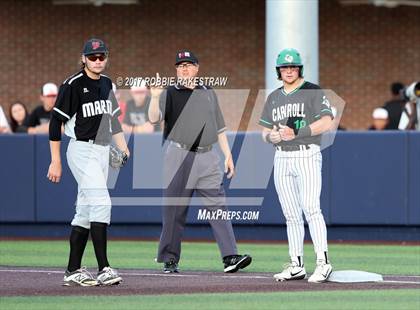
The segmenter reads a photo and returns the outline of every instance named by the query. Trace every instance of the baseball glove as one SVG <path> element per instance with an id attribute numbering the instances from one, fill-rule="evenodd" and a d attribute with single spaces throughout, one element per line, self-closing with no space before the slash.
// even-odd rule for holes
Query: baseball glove
<path id="1" fill-rule="evenodd" d="M 128 157 L 126 153 L 111 145 L 110 147 L 109 158 L 109 165 L 113 168 L 122 168 L 126 163 L 128 159 Z"/>

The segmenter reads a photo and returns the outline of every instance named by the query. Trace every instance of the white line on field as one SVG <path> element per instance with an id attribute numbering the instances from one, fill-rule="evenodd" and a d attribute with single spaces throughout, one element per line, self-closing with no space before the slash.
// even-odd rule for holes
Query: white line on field
<path id="1" fill-rule="evenodd" d="M 145 276 L 168 277 L 183 277 L 187 278 L 206 277 L 233 278 L 256 279 L 271 279 L 271 276 L 262 276 L 240 275 L 226 275 L 204 274 L 200 275 L 186 274 L 166 274 L 144 273 L 135 273 L 121 272 L 118 274 L 125 276 Z M 0 269 L 0 272 L 26 273 L 45 273 L 60 274 L 64 274 L 64 271 L 50 270 L 45 270 L 23 269 Z M 378 283 L 389 283 L 412 284 L 420 284 L 420 282 L 414 281 L 407 281 L 387 280 L 382 281 L 378 281 Z M 420 278 L 420 276 L 409 276 L 393 275 L 396 277 L 407 277 Z M 389 275 L 384 277 L 390 277 Z"/>
<path id="2" fill-rule="evenodd" d="M 120 275 L 125 276 L 146 276 L 169 277 L 203 277 L 207 276 L 211 277 L 232 278 L 244 278 L 253 279 L 251 278 L 257 279 L 272 278 L 269 276 L 249 276 L 245 275 L 241 276 L 227 275 L 220 275 L 207 274 L 199 275 L 177 274 L 164 274 L 142 273 L 135 273 L 119 272 Z M 27 269 L 23 270 L 9 269 L 0 269 L 0 272 L 26 273 L 47 273 L 60 274 L 64 274 L 64 271 L 42 270 L 35 270 Z"/>
<path id="3" fill-rule="evenodd" d="M 34 270 L 26 269 L 22 270 L 6 269 L 0 269 L 0 272 L 7 272 L 24 273 L 51 273 L 60 274 L 64 274 L 64 272 L 62 271 L 43 270 Z"/>
<path id="4" fill-rule="evenodd" d="M 387 280 L 383 280 L 385 281 L 380 281 L 377 283 L 394 283 L 409 284 L 416 284 L 420 285 L 420 282 L 407 281 Z"/>
<path id="5" fill-rule="evenodd" d="M 120 275 L 129 276 L 145 276 L 176 277 L 209 277 L 230 278 L 237 278 L 254 279 L 258 279 L 273 278 L 269 276 L 249 276 L 245 275 L 241 276 L 227 275 L 218 275 L 210 274 L 196 275 L 176 274 L 159 274 L 139 273 L 123 273 L 119 272 Z"/>
<path id="6" fill-rule="evenodd" d="M 120 275 L 129 276 L 149 276 L 166 277 L 200 277 L 200 275 L 195 275 L 177 274 L 159 274 L 141 273 L 129 273 L 119 272 Z"/>

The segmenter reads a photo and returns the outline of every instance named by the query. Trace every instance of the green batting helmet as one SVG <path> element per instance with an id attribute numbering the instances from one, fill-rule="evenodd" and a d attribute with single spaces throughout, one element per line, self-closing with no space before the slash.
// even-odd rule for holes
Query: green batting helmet
<path id="1" fill-rule="evenodd" d="M 296 49 L 292 48 L 286 48 L 281 51 L 278 56 L 276 62 L 276 70 L 278 74 L 279 79 L 281 79 L 281 77 L 280 72 L 278 68 L 292 66 L 296 66 L 300 67 L 299 76 L 302 77 L 303 75 L 303 66 L 300 54 Z"/>

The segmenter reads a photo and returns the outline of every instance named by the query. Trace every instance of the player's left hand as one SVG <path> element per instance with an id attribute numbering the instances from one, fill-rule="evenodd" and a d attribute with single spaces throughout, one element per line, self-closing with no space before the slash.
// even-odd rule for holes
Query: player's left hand
<path id="1" fill-rule="evenodd" d="M 287 126 L 280 126 L 279 132 L 280 132 L 281 139 L 285 141 L 290 141 L 294 139 L 296 137 L 293 129 Z"/>
<path id="2" fill-rule="evenodd" d="M 231 156 L 229 156 L 225 158 L 224 167 L 224 173 L 228 173 L 227 176 L 228 179 L 232 178 L 234 176 L 235 172 L 234 168 L 234 164 Z"/>
<path id="3" fill-rule="evenodd" d="M 61 178 L 62 172 L 62 167 L 61 162 L 56 162 L 52 161 L 49 167 L 47 177 L 51 182 L 55 183 L 59 183 Z"/>

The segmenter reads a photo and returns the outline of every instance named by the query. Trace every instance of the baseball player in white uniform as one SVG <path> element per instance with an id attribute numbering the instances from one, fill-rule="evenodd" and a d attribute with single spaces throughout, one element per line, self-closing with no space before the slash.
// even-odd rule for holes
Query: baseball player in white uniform
<path id="1" fill-rule="evenodd" d="M 71 223 L 72 227 L 70 238 L 70 252 L 68 265 L 64 277 L 64 286 L 81 286 L 112 285 L 120 283 L 121 279 L 116 270 L 110 267 L 107 256 L 107 227 L 110 223 L 111 211 L 111 201 L 107 186 L 107 182 L 109 162 L 109 145 L 113 137 L 118 148 L 129 154 L 119 121 L 120 109 L 113 93 L 111 79 L 101 74 L 105 69 L 108 57 L 108 50 L 103 41 L 96 39 L 91 39 L 85 43 L 82 58 L 82 70 L 71 76 L 61 85 L 56 103 L 52 113 L 49 130 L 51 154 L 51 163 L 47 176 L 49 180 L 56 183 L 60 181 L 62 171 L 60 151 L 61 125 L 65 123 L 65 134 L 71 138 L 67 151 L 67 161 L 71 171 L 78 184 L 78 192 L 76 208 L 76 213 Z M 98 264 L 98 274 L 95 279 L 85 268 L 81 268 L 81 261 L 90 233 Z"/>
<path id="2" fill-rule="evenodd" d="M 320 151 L 321 134 L 331 128 L 333 116 L 328 100 L 319 86 L 303 80 L 303 67 L 299 52 L 294 49 L 285 49 L 277 56 L 276 69 L 279 80 L 283 80 L 283 86 L 273 91 L 267 98 L 259 124 L 263 126 L 263 140 L 276 146 L 274 162 L 274 180 L 276 189 L 286 221 L 290 260 L 282 272 L 274 275 L 275 279 L 279 281 L 305 279 L 306 275 L 303 258 L 304 229 L 303 212 L 307 221 L 317 258 L 315 272 L 309 277 L 308 282 L 325 282 L 331 273 L 332 267 L 328 258 L 327 232 L 325 222 L 320 207 L 322 155 Z"/>

